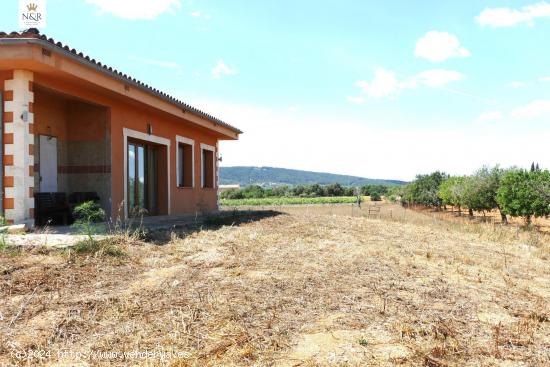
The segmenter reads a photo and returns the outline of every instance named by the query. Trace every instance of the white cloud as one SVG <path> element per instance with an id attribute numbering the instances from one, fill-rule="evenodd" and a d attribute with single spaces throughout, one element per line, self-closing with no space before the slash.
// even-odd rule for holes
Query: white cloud
<path id="1" fill-rule="evenodd" d="M 360 88 L 363 94 L 371 98 L 393 98 L 397 96 L 400 91 L 407 89 L 415 89 L 421 86 L 433 88 L 441 88 L 452 82 L 460 80 L 464 77 L 462 74 L 456 71 L 441 69 L 432 69 L 421 72 L 411 77 L 398 80 L 396 73 L 382 68 L 375 69 L 373 80 L 369 82 L 362 80 L 356 82 L 354 85 Z M 363 103 L 363 97 L 349 97 L 348 95 L 347 100 L 353 103 Z"/>
<path id="2" fill-rule="evenodd" d="M 491 112 L 486 112 L 481 114 L 477 119 L 477 121 L 482 122 L 493 121 L 500 120 L 502 117 L 502 113 L 499 111 L 489 111 Z"/>
<path id="3" fill-rule="evenodd" d="M 346 99 L 350 102 L 356 104 L 360 104 L 364 103 L 365 99 L 363 97 L 359 96 L 347 96 Z"/>
<path id="4" fill-rule="evenodd" d="M 391 97 L 397 94 L 401 88 L 397 80 L 395 73 L 381 68 L 375 69 L 373 80 L 370 82 L 363 81 L 361 80 L 356 82 L 355 85 L 360 88 L 363 92 L 370 97 L 375 98 Z"/>
<path id="5" fill-rule="evenodd" d="M 519 107 L 512 111 L 512 117 L 523 119 L 532 119 L 540 117 L 550 117 L 550 100 L 535 100 L 523 106 Z"/>
<path id="6" fill-rule="evenodd" d="M 550 76 L 545 76 L 547 77 L 540 77 L 539 80 L 541 82 L 550 82 Z"/>
<path id="7" fill-rule="evenodd" d="M 514 81 L 508 84 L 512 88 L 517 89 L 525 87 L 527 84 L 527 83 L 520 81 Z"/>
<path id="8" fill-rule="evenodd" d="M 191 16 L 196 17 L 200 17 L 202 13 L 200 12 L 202 11 L 193 11 L 192 13 L 191 11 Z"/>
<path id="9" fill-rule="evenodd" d="M 518 9 L 506 8 L 505 7 L 499 8 L 487 8 L 480 13 L 476 18 L 477 22 L 482 26 L 501 27 L 510 27 L 518 24 L 525 23 L 533 27 L 535 18 L 546 18 L 550 17 L 550 4 L 544 1 L 535 4 L 524 6 Z"/>
<path id="10" fill-rule="evenodd" d="M 87 3 L 95 5 L 99 8 L 100 13 L 110 13 L 121 18 L 128 19 L 154 19 L 164 12 L 174 12 L 181 7 L 181 0 L 86 0 Z"/>
<path id="11" fill-rule="evenodd" d="M 466 48 L 462 47 L 457 37 L 452 34 L 445 32 L 429 31 L 417 41 L 415 49 L 415 56 L 429 60 L 433 62 L 441 62 L 453 57 L 468 57 L 472 55 Z"/>
<path id="12" fill-rule="evenodd" d="M 211 73 L 214 78 L 219 79 L 223 76 L 227 76 L 236 74 L 237 70 L 225 64 L 223 60 L 220 59 L 213 69 L 212 69 Z"/>
<path id="13" fill-rule="evenodd" d="M 452 82 L 461 80 L 464 76 L 462 74 L 456 71 L 447 70 L 443 69 L 432 69 L 420 73 L 416 75 L 415 79 L 420 83 L 425 85 L 429 87 L 437 88 L 442 87 Z"/>

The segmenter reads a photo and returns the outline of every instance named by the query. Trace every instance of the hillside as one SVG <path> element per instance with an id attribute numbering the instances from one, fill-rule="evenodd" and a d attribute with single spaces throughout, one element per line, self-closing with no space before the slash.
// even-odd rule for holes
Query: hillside
<path id="1" fill-rule="evenodd" d="M 323 185 L 327 184 L 336 183 L 346 186 L 361 186 L 371 184 L 399 185 L 406 183 L 405 181 L 382 179 L 373 179 L 354 176 L 315 172 L 290 169 L 269 167 L 237 166 L 239 167 L 220 167 L 220 184 L 238 184 L 242 186 L 247 186 L 252 184 L 256 184 L 264 186 L 291 185 L 302 185 L 318 183 Z"/>

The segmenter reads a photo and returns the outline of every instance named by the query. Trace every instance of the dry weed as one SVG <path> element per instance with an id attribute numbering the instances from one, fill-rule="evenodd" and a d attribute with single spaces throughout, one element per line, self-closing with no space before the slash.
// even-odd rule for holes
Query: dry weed
<path id="1" fill-rule="evenodd" d="M 372 219 L 335 213 L 337 208 L 307 208 L 297 212 L 203 230 L 169 231 L 156 237 L 165 245 L 153 245 L 116 239 L 127 255 L 122 259 L 105 256 L 69 256 L 56 252 L 0 253 L 0 364 L 39 364 L 37 359 L 20 359 L 16 351 L 47 350 L 53 355 L 41 361 L 46 364 L 73 364 L 79 359 L 88 364 L 201 366 L 206 365 L 354 365 L 465 366 L 517 364 L 540 366 L 550 365 L 550 262 L 537 252 L 544 248 L 544 238 L 536 245 L 494 241 L 484 230 L 471 231 L 454 222 L 448 225 L 424 214 L 392 212 L 392 218 Z M 181 352 L 176 356 L 141 359 L 84 359 L 89 352 L 138 351 Z M 83 353 L 79 356 L 63 354 L 68 351 Z"/>

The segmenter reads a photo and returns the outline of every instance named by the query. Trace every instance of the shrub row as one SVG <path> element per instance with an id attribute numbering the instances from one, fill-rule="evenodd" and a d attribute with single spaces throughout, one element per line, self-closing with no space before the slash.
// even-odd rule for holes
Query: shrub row
<path id="1" fill-rule="evenodd" d="M 346 187 L 336 183 L 335 184 L 325 185 L 316 184 L 308 185 L 286 186 L 281 186 L 270 188 L 264 188 L 258 185 L 253 185 L 240 189 L 233 189 L 225 191 L 221 193 L 221 199 L 247 199 L 270 198 L 293 197 L 307 197 L 311 198 L 318 197 L 339 197 L 363 195 L 379 200 L 382 195 L 386 195 L 389 191 L 388 186 L 382 185 L 366 185 L 358 189 L 353 187 Z"/>
<path id="2" fill-rule="evenodd" d="M 357 203 L 357 196 L 341 196 L 339 197 L 271 197 L 259 198 L 237 199 L 221 199 L 221 204 L 227 206 L 246 206 L 291 205 L 316 204 L 334 204 L 353 203 Z"/>
<path id="3" fill-rule="evenodd" d="M 474 211 L 485 213 L 492 210 L 499 210 L 503 222 L 507 222 L 507 216 L 518 217 L 523 217 L 526 224 L 530 224 L 532 217 L 547 217 L 550 213 L 550 174 L 548 170 L 542 170 L 533 164 L 530 170 L 515 168 L 502 169 L 498 166 L 492 167 L 484 167 L 467 176 L 451 176 L 439 171 L 424 175 L 418 175 L 414 181 L 401 189 L 400 196 L 401 202 L 405 205 L 418 204 L 439 209 L 447 205 L 457 207 L 459 212 L 464 208 L 468 209 L 469 215 L 473 216 Z"/>

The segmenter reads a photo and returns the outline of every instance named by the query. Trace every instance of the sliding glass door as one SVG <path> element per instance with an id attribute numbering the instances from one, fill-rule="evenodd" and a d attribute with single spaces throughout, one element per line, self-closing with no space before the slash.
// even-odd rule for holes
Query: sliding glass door
<path id="1" fill-rule="evenodd" d="M 128 193 L 128 212 L 130 216 L 145 215 L 151 215 L 156 214 L 157 200 L 157 169 L 156 158 L 157 156 L 155 146 L 143 144 L 135 142 L 128 142 Z"/>

